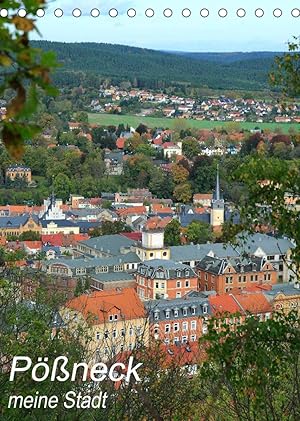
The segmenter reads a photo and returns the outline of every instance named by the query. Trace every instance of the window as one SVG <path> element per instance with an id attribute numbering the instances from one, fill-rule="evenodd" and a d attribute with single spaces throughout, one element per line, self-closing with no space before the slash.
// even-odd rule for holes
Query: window
<path id="1" fill-rule="evenodd" d="M 181 292 L 176 292 L 176 298 L 181 298 Z"/>
<path id="2" fill-rule="evenodd" d="M 109 336 L 109 331 L 107 330 L 105 330 L 104 335 L 104 339 L 107 339 Z"/>
<path id="3" fill-rule="evenodd" d="M 132 336 L 133 336 L 133 329 L 131 326 L 129 330 L 129 335 Z"/>
<path id="4" fill-rule="evenodd" d="M 166 318 L 170 318 L 170 310 L 166 310 L 165 312 L 165 316 Z"/>
<path id="5" fill-rule="evenodd" d="M 116 313 L 114 316 L 114 320 L 118 320 L 118 315 Z"/>
<path id="6" fill-rule="evenodd" d="M 154 333 L 155 335 L 159 334 L 159 328 L 157 325 L 154 329 Z"/>
<path id="7" fill-rule="evenodd" d="M 120 331 L 121 336 L 124 337 L 125 337 L 125 330 L 123 327 Z"/>
<path id="8" fill-rule="evenodd" d="M 179 337 L 174 337 L 174 342 L 173 340 L 174 344 L 180 343 L 179 342 Z"/>
<path id="9" fill-rule="evenodd" d="M 190 281 L 189 280 L 185 280 L 185 287 L 188 288 L 190 287 Z"/>
<path id="10" fill-rule="evenodd" d="M 208 311 L 207 305 L 203 305 L 203 314 L 207 314 L 207 309 Z"/>
<path id="11" fill-rule="evenodd" d="M 179 312 L 178 311 L 177 309 L 174 309 L 174 317 L 178 317 Z"/>
<path id="12" fill-rule="evenodd" d="M 186 343 L 188 339 L 188 337 L 186 336 L 182 336 L 182 343 Z"/>
<path id="13" fill-rule="evenodd" d="M 196 330 L 197 321 L 193 320 L 192 322 L 191 320 L 191 330 Z"/>
<path id="14" fill-rule="evenodd" d="M 233 277 L 231 276 L 226 276 L 225 281 L 226 284 L 230 284 L 233 283 Z"/>
<path id="15" fill-rule="evenodd" d="M 193 342 L 197 341 L 196 340 L 196 335 L 191 335 L 190 337 L 190 341 Z"/>
<path id="16" fill-rule="evenodd" d="M 100 266 L 96 268 L 96 273 L 104 273 L 108 272 L 108 266 Z"/>
<path id="17" fill-rule="evenodd" d="M 132 351 L 133 349 L 133 345 L 131 342 L 129 345 L 129 350 Z"/>
<path id="18" fill-rule="evenodd" d="M 194 315 L 196 314 L 196 308 L 194 305 L 191 309 L 191 314 Z"/>
<path id="19" fill-rule="evenodd" d="M 119 272 L 123 271 L 123 265 L 114 265 L 114 272 Z"/>
<path id="20" fill-rule="evenodd" d="M 156 289 L 160 288 L 159 287 L 159 282 L 156 282 Z"/>
<path id="21" fill-rule="evenodd" d="M 166 324 L 165 327 L 165 333 L 169 333 L 170 331 L 170 324 Z"/>
<path id="22" fill-rule="evenodd" d="M 181 271 L 177 270 L 176 274 L 179 279 L 181 276 Z M 179 280 L 179 282 L 180 282 L 180 281 Z"/>
<path id="23" fill-rule="evenodd" d="M 86 268 L 76 268 L 76 274 L 85 274 L 86 272 Z"/>
<path id="24" fill-rule="evenodd" d="M 164 290 L 165 285 L 164 281 L 163 283 L 162 281 L 160 286 L 162 290 L 163 288 Z"/>
<path id="25" fill-rule="evenodd" d="M 163 256 L 167 256 L 167 252 L 165 250 L 163 253 Z"/>
<path id="26" fill-rule="evenodd" d="M 187 331 L 188 329 L 188 322 L 182 322 L 182 331 Z"/>
<path id="27" fill-rule="evenodd" d="M 183 316 L 187 316 L 187 308 L 184 308 L 183 311 Z"/>
<path id="28" fill-rule="evenodd" d="M 202 333 L 205 334 L 208 332 L 208 328 L 207 324 L 204 323 L 202 327 Z"/>
<path id="29" fill-rule="evenodd" d="M 164 341 L 165 344 L 168 345 L 169 345 L 170 341 L 169 338 L 166 338 Z"/>
<path id="30" fill-rule="evenodd" d="M 115 317 L 113 315 L 109 315 L 109 321 L 113 321 L 113 317 Z"/>
<path id="31" fill-rule="evenodd" d="M 115 338 L 117 337 L 117 330 L 115 329 L 113 329 L 112 333 L 112 337 Z"/>
<path id="32" fill-rule="evenodd" d="M 179 331 L 179 323 L 174 323 L 173 327 L 173 331 L 175 332 Z"/>
<path id="33" fill-rule="evenodd" d="M 150 254 L 150 257 L 153 257 L 154 255 L 154 253 L 152 251 Z"/>
<path id="34" fill-rule="evenodd" d="M 96 332 L 96 340 L 100 340 L 101 334 L 100 336 L 100 332 Z"/>
<path id="35" fill-rule="evenodd" d="M 159 311 L 155 311 L 154 314 L 154 320 L 159 320 L 159 316 L 160 312 Z"/>
<path id="36" fill-rule="evenodd" d="M 179 288 L 181 288 L 181 281 L 177 281 L 176 283 L 176 287 Z"/>

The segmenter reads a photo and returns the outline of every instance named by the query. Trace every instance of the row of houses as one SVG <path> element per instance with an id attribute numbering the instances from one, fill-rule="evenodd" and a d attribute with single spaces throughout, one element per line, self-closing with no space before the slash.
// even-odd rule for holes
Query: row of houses
<path id="1" fill-rule="evenodd" d="M 162 344 L 167 352 L 172 355 L 174 347 L 183 347 L 188 353 L 193 348 L 199 349 L 199 339 L 208 332 L 210 320 L 212 318 L 230 324 L 232 328 L 243 323 L 247 317 L 252 316 L 258 317 L 261 322 L 270 319 L 274 312 L 281 312 L 288 313 L 295 310 L 300 314 L 300 290 L 287 285 L 278 285 L 278 286 L 233 294 L 217 295 L 214 291 L 206 292 L 199 292 L 191 291 L 180 298 L 172 299 L 141 301 L 134 288 L 119 288 L 103 291 L 96 291 L 76 297 L 68 301 L 61 311 L 62 319 L 67 323 L 83 325 L 86 337 L 90 338 L 90 348 L 95 358 L 108 359 L 124 352 L 131 352 L 142 344 L 147 346 L 156 341 Z"/>

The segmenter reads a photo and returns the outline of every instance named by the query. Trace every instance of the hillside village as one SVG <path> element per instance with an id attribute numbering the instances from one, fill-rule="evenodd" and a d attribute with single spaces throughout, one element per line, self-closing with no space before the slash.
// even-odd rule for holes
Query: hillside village
<path id="1" fill-rule="evenodd" d="M 168 118 L 178 118 L 215 121 L 226 122 L 226 121 L 245 122 L 247 121 L 261 123 L 266 122 L 287 123 L 291 122 L 300 123 L 300 111 L 299 104 L 295 103 L 289 104 L 286 108 L 279 102 L 250 99 L 235 99 L 224 96 L 217 98 L 206 98 L 202 99 L 194 98 L 190 98 L 147 90 L 137 89 L 126 90 L 116 86 L 111 86 L 106 88 L 102 86 L 99 90 L 99 99 L 92 100 L 90 104 L 90 110 L 93 112 L 106 112 L 120 114 L 124 113 L 131 104 L 139 107 L 140 111 L 134 114 L 142 117 L 155 115 L 156 116 L 160 115 Z"/>

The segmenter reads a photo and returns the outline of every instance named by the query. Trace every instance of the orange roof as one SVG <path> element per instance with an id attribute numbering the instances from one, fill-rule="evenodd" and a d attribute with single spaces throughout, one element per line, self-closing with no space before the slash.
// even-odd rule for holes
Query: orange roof
<path id="1" fill-rule="evenodd" d="M 255 294 L 248 293 L 245 293 L 241 294 L 235 294 L 234 296 L 244 310 L 245 312 L 249 312 L 253 314 L 259 313 L 270 312 L 271 312 L 271 306 L 266 298 L 263 293 L 253 293 Z"/>
<path id="2" fill-rule="evenodd" d="M 209 299 L 213 314 L 216 315 L 228 312 L 230 313 L 234 313 L 241 312 L 242 310 L 238 304 L 236 302 L 231 294 L 221 294 L 223 295 L 215 296 L 210 296 Z"/>
<path id="3" fill-rule="evenodd" d="M 117 139 L 116 144 L 117 148 L 120 149 L 124 149 L 125 144 L 126 140 L 126 138 L 122 137 L 121 137 Z"/>
<path id="4" fill-rule="evenodd" d="M 168 223 L 172 220 L 172 217 L 167 217 L 163 218 L 157 217 L 152 217 L 148 219 L 144 227 L 147 230 L 164 229 Z"/>
<path id="5" fill-rule="evenodd" d="M 41 249 L 42 247 L 42 241 L 23 241 L 23 243 L 27 248 L 32 249 Z"/>
<path id="6" fill-rule="evenodd" d="M 165 213 L 172 214 L 174 213 L 172 209 L 161 204 L 154 204 L 156 203 L 152 204 L 152 211 L 158 213 Z"/>
<path id="7" fill-rule="evenodd" d="M 206 207 L 196 207 L 198 208 L 194 208 L 194 212 L 198 214 L 202 214 L 206 212 L 208 208 Z"/>
<path id="8" fill-rule="evenodd" d="M 129 320 L 133 319 L 144 318 L 146 315 L 145 309 L 141 301 L 136 292 L 133 288 L 126 288 L 122 289 L 116 289 L 101 291 L 96 291 L 88 295 L 82 295 L 72 299 L 65 305 L 69 308 L 82 313 L 83 317 L 90 320 L 91 323 L 97 325 L 109 321 L 109 315 L 113 315 L 117 314 L 119 316 L 119 320 Z"/>
<path id="9" fill-rule="evenodd" d="M 121 216 L 134 215 L 139 214 L 141 215 L 146 213 L 146 207 L 144 206 L 134 206 L 124 209 L 120 209 L 116 212 Z"/>
<path id="10" fill-rule="evenodd" d="M 213 194 L 211 193 L 207 194 L 203 194 L 199 193 L 198 194 L 194 194 L 193 196 L 193 200 L 212 200 L 213 196 Z"/>

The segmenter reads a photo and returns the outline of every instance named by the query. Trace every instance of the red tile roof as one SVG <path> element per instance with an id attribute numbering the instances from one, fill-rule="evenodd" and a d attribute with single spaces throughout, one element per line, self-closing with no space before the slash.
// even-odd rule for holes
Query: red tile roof
<path id="1" fill-rule="evenodd" d="M 123 137 L 119 137 L 116 142 L 116 145 L 118 149 L 124 149 L 125 144 L 126 140 L 127 139 Z"/>
<path id="2" fill-rule="evenodd" d="M 152 217 L 148 219 L 144 227 L 145 229 L 150 230 L 160 229 L 164 229 L 167 225 L 172 219 L 172 217 L 167 217 L 163 218 L 157 217 Z"/>
<path id="3" fill-rule="evenodd" d="M 142 239 L 142 233 L 140 232 L 124 232 L 120 234 L 124 236 L 125 236 L 125 237 L 130 239 L 134 241 L 141 241 Z"/>
<path id="4" fill-rule="evenodd" d="M 240 312 L 242 311 L 240 307 L 236 302 L 231 294 L 230 295 L 226 294 L 222 294 L 224 295 L 214 296 L 210 296 L 209 299 L 210 304 L 214 315 L 220 315 L 223 313 L 235 313 Z"/>
<path id="5" fill-rule="evenodd" d="M 142 215 L 147 213 L 146 208 L 145 206 L 134 206 L 124 209 L 120 209 L 116 212 L 121 216 L 134 215 Z"/>
<path id="6" fill-rule="evenodd" d="M 125 320 L 129 320 L 141 318 L 145 318 L 146 314 L 145 309 L 141 301 L 136 292 L 133 288 L 126 288 L 122 289 L 117 289 L 101 291 L 96 291 L 88 295 L 81 295 L 70 300 L 66 305 L 68 308 L 81 312 L 85 319 L 89 319 L 92 324 L 101 324 L 109 320 L 109 315 L 120 314 Z"/>
<path id="7" fill-rule="evenodd" d="M 41 249 L 42 247 L 42 241 L 23 241 L 23 243 L 27 248 L 32 249 Z"/>
<path id="8" fill-rule="evenodd" d="M 249 312 L 252 314 L 271 312 L 272 309 L 270 304 L 267 299 L 264 295 L 263 293 L 244 293 L 240 294 L 234 294 L 235 299 L 236 299 L 244 310 L 245 312 Z"/>

